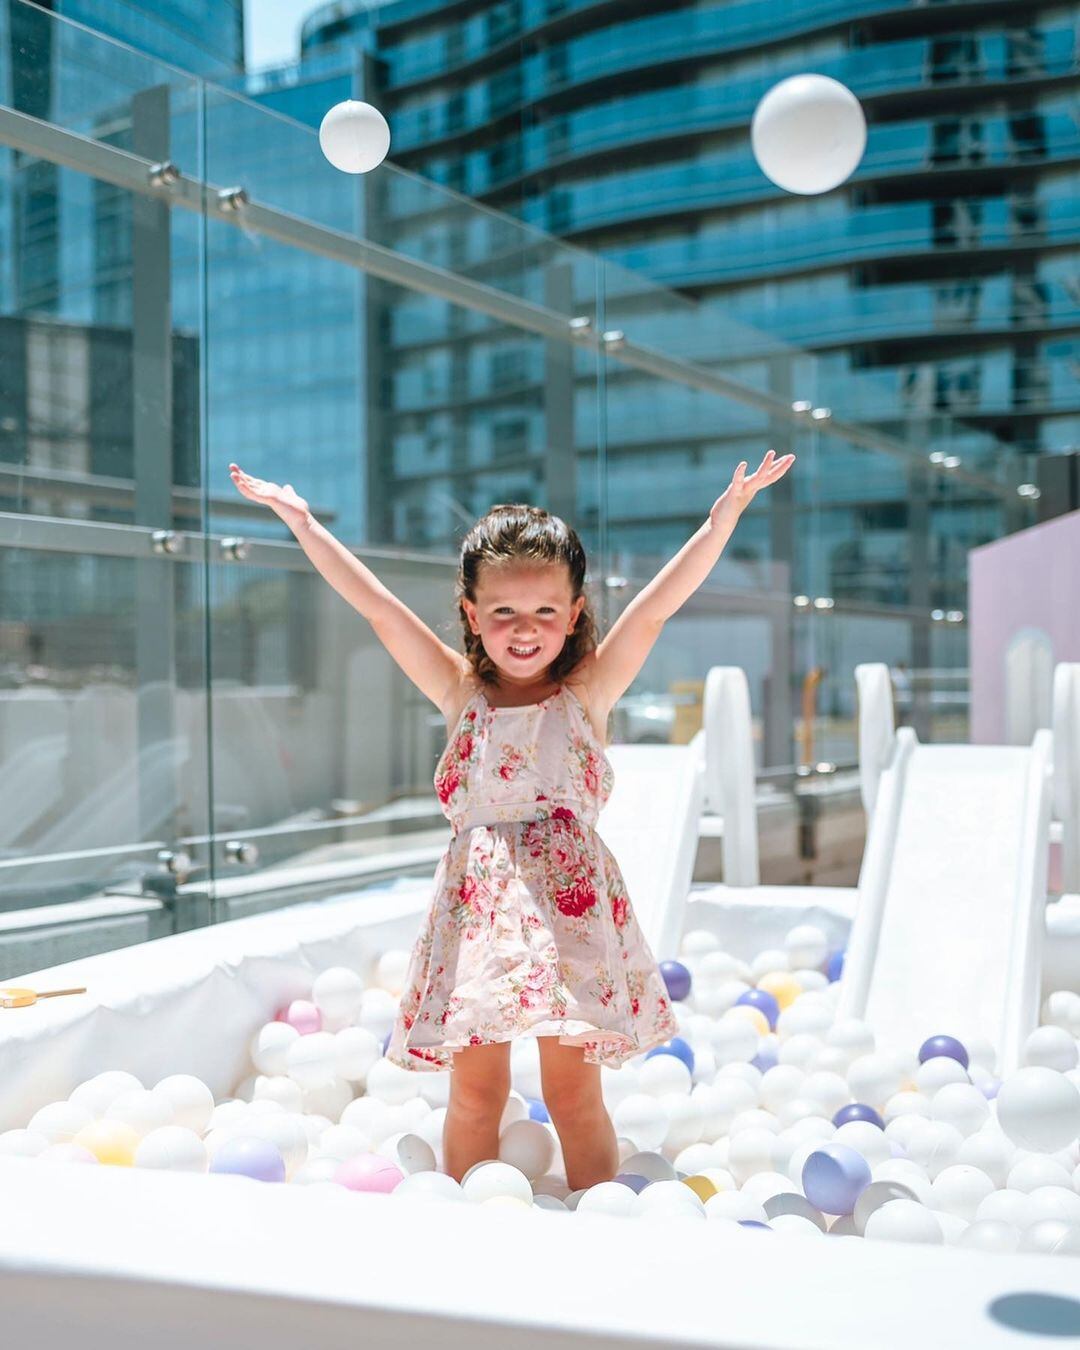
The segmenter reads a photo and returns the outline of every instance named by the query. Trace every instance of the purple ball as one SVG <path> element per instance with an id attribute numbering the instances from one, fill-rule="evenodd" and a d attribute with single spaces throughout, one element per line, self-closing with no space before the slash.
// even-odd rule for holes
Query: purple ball
<path id="1" fill-rule="evenodd" d="M 884 1120 L 874 1108 L 863 1103 L 851 1103 L 841 1107 L 835 1114 L 832 1122 L 837 1128 L 851 1121 L 866 1121 L 884 1131 L 885 1125 Z"/>
<path id="2" fill-rule="evenodd" d="M 770 1225 L 758 1220 L 746 1219 L 748 1220 L 737 1220 L 740 1226 L 751 1228 L 764 1229 L 768 1231 L 773 1231 Z"/>
<path id="3" fill-rule="evenodd" d="M 527 1099 L 529 1106 L 529 1119 L 547 1122 L 550 1120 L 550 1115 L 543 1101 L 539 1099 Z"/>
<path id="4" fill-rule="evenodd" d="M 841 978 L 846 953 L 844 949 L 837 949 L 829 954 L 826 966 L 826 972 L 830 982 L 835 982 Z"/>
<path id="5" fill-rule="evenodd" d="M 965 1070 L 969 1067 L 969 1056 L 964 1046 L 956 1039 L 947 1035 L 935 1035 L 925 1041 L 919 1051 L 919 1060 L 921 1064 L 934 1057 L 950 1057 L 959 1062 Z"/>
<path id="6" fill-rule="evenodd" d="M 671 1054 L 683 1061 L 692 1075 L 694 1067 L 694 1055 L 691 1047 L 683 1038 L 676 1036 L 663 1045 L 655 1047 L 647 1052 L 646 1059 L 658 1054 Z"/>
<path id="7" fill-rule="evenodd" d="M 996 1098 L 1001 1086 L 1001 1080 L 994 1079 L 980 1085 L 984 1095 L 988 1100 Z"/>
<path id="8" fill-rule="evenodd" d="M 850 1215 L 860 1194 L 871 1181 L 870 1166 L 859 1152 L 845 1145 L 828 1142 L 810 1154 L 803 1168 L 802 1177 L 804 1196 L 814 1205 L 825 1213 L 835 1215 Z"/>
<path id="9" fill-rule="evenodd" d="M 752 988 L 739 996 L 735 1006 L 742 1005 L 753 1007 L 762 1012 L 768 1021 L 771 1030 L 775 1030 L 780 1009 L 778 1001 L 775 996 L 765 990 Z"/>
<path id="10" fill-rule="evenodd" d="M 649 1183 L 649 1179 L 638 1174 L 620 1173 L 615 1176 L 614 1180 L 628 1187 L 633 1190 L 635 1194 L 639 1194 Z"/>
<path id="11" fill-rule="evenodd" d="M 269 1141 L 252 1136 L 239 1135 L 225 1141 L 216 1152 L 210 1163 L 209 1169 L 210 1173 L 222 1173 L 246 1176 L 259 1181 L 284 1182 L 286 1174 L 285 1163 L 277 1147 Z"/>
<path id="12" fill-rule="evenodd" d="M 674 1001 L 681 1001 L 687 997 L 691 989 L 692 979 L 689 969 L 679 961 L 673 960 L 668 960 L 660 963 L 659 968 L 670 997 Z"/>
<path id="13" fill-rule="evenodd" d="M 384 1057 L 386 1054 L 387 1048 L 392 1035 L 392 1030 L 385 1035 L 382 1044 L 382 1053 Z"/>

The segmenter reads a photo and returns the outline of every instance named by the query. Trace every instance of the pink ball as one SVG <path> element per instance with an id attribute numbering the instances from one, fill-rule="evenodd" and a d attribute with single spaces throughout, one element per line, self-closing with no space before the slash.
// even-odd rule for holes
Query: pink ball
<path id="1" fill-rule="evenodd" d="M 375 1154 L 360 1153 L 344 1161 L 332 1176 L 334 1181 L 352 1190 L 373 1193 L 391 1193 L 404 1178 L 403 1172 L 389 1160 Z"/>
<path id="2" fill-rule="evenodd" d="M 283 1020 L 288 1024 L 294 1027 L 300 1035 L 315 1033 L 322 1029 L 322 1015 L 318 1008 L 311 1001 L 298 999 L 290 1003 L 287 1008 Z"/>

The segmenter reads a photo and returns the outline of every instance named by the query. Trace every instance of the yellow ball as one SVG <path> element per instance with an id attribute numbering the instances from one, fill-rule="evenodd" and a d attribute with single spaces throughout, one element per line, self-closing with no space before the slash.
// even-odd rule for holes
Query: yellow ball
<path id="1" fill-rule="evenodd" d="M 531 1209 L 532 1205 L 517 1196 L 509 1195 L 495 1195 L 480 1203 L 486 1206 L 492 1207 Z"/>
<path id="2" fill-rule="evenodd" d="M 746 1021 L 761 1035 L 769 1034 L 770 1026 L 767 1017 L 758 1009 L 746 1004 L 734 1006 L 725 1013 L 726 1017 L 738 1018 Z"/>
<path id="3" fill-rule="evenodd" d="M 712 1196 L 718 1193 L 718 1187 L 705 1176 L 699 1174 L 680 1179 L 704 1202 Z"/>
<path id="4" fill-rule="evenodd" d="M 86 1126 L 74 1136 L 73 1142 L 82 1146 L 95 1155 L 100 1163 L 132 1167 L 135 1153 L 141 1141 L 139 1134 L 131 1127 L 123 1122 L 110 1120 L 97 1120 Z"/>
<path id="5" fill-rule="evenodd" d="M 773 995 L 776 999 L 781 1011 L 790 1006 L 803 991 L 801 986 L 795 978 L 786 972 L 777 971 L 768 973 L 758 980 L 757 987 Z"/>

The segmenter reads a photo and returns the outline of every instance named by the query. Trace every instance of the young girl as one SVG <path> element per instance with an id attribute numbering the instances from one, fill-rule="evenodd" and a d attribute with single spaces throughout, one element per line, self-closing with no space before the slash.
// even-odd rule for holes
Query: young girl
<path id="1" fill-rule="evenodd" d="M 436 771 L 435 787 L 454 834 L 436 872 L 434 896 L 414 947 L 386 1056 L 406 1069 L 453 1069 L 443 1140 L 445 1170 L 459 1181 L 473 1163 L 499 1157 L 499 1125 L 510 1088 L 510 1041 L 521 1035 L 537 1036 L 543 1098 L 562 1147 L 567 1183 L 575 1191 L 616 1176 L 619 1160 L 615 1132 L 602 1100 L 600 1066 L 615 1066 L 671 1038 L 678 1029 L 657 964 L 638 925 L 618 865 L 593 828 L 614 782 L 604 750 L 609 712 L 639 671 L 666 622 L 710 574 L 748 501 L 787 471 L 795 456 L 776 458 L 771 448 L 752 476 L 743 461 L 701 527 L 629 605 L 599 643 L 584 590 L 586 558 L 575 530 L 543 510 L 523 505 L 495 506 L 471 528 L 462 543 L 456 596 L 464 633 L 464 655 L 447 646 L 318 522 L 292 487 L 253 478 L 231 463 L 231 479 L 243 496 L 267 504 L 286 522 L 321 575 L 367 619 L 397 664 L 445 716 L 449 739 Z"/>

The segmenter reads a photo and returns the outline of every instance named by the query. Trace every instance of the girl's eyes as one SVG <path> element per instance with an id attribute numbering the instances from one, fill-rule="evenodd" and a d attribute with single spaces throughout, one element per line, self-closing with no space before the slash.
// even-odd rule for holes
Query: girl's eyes
<path id="1" fill-rule="evenodd" d="M 498 607 L 494 612 L 497 614 L 512 612 L 512 608 L 505 606 L 503 607 Z M 537 612 L 544 613 L 551 613 L 555 612 L 554 607 L 541 607 Z"/>

